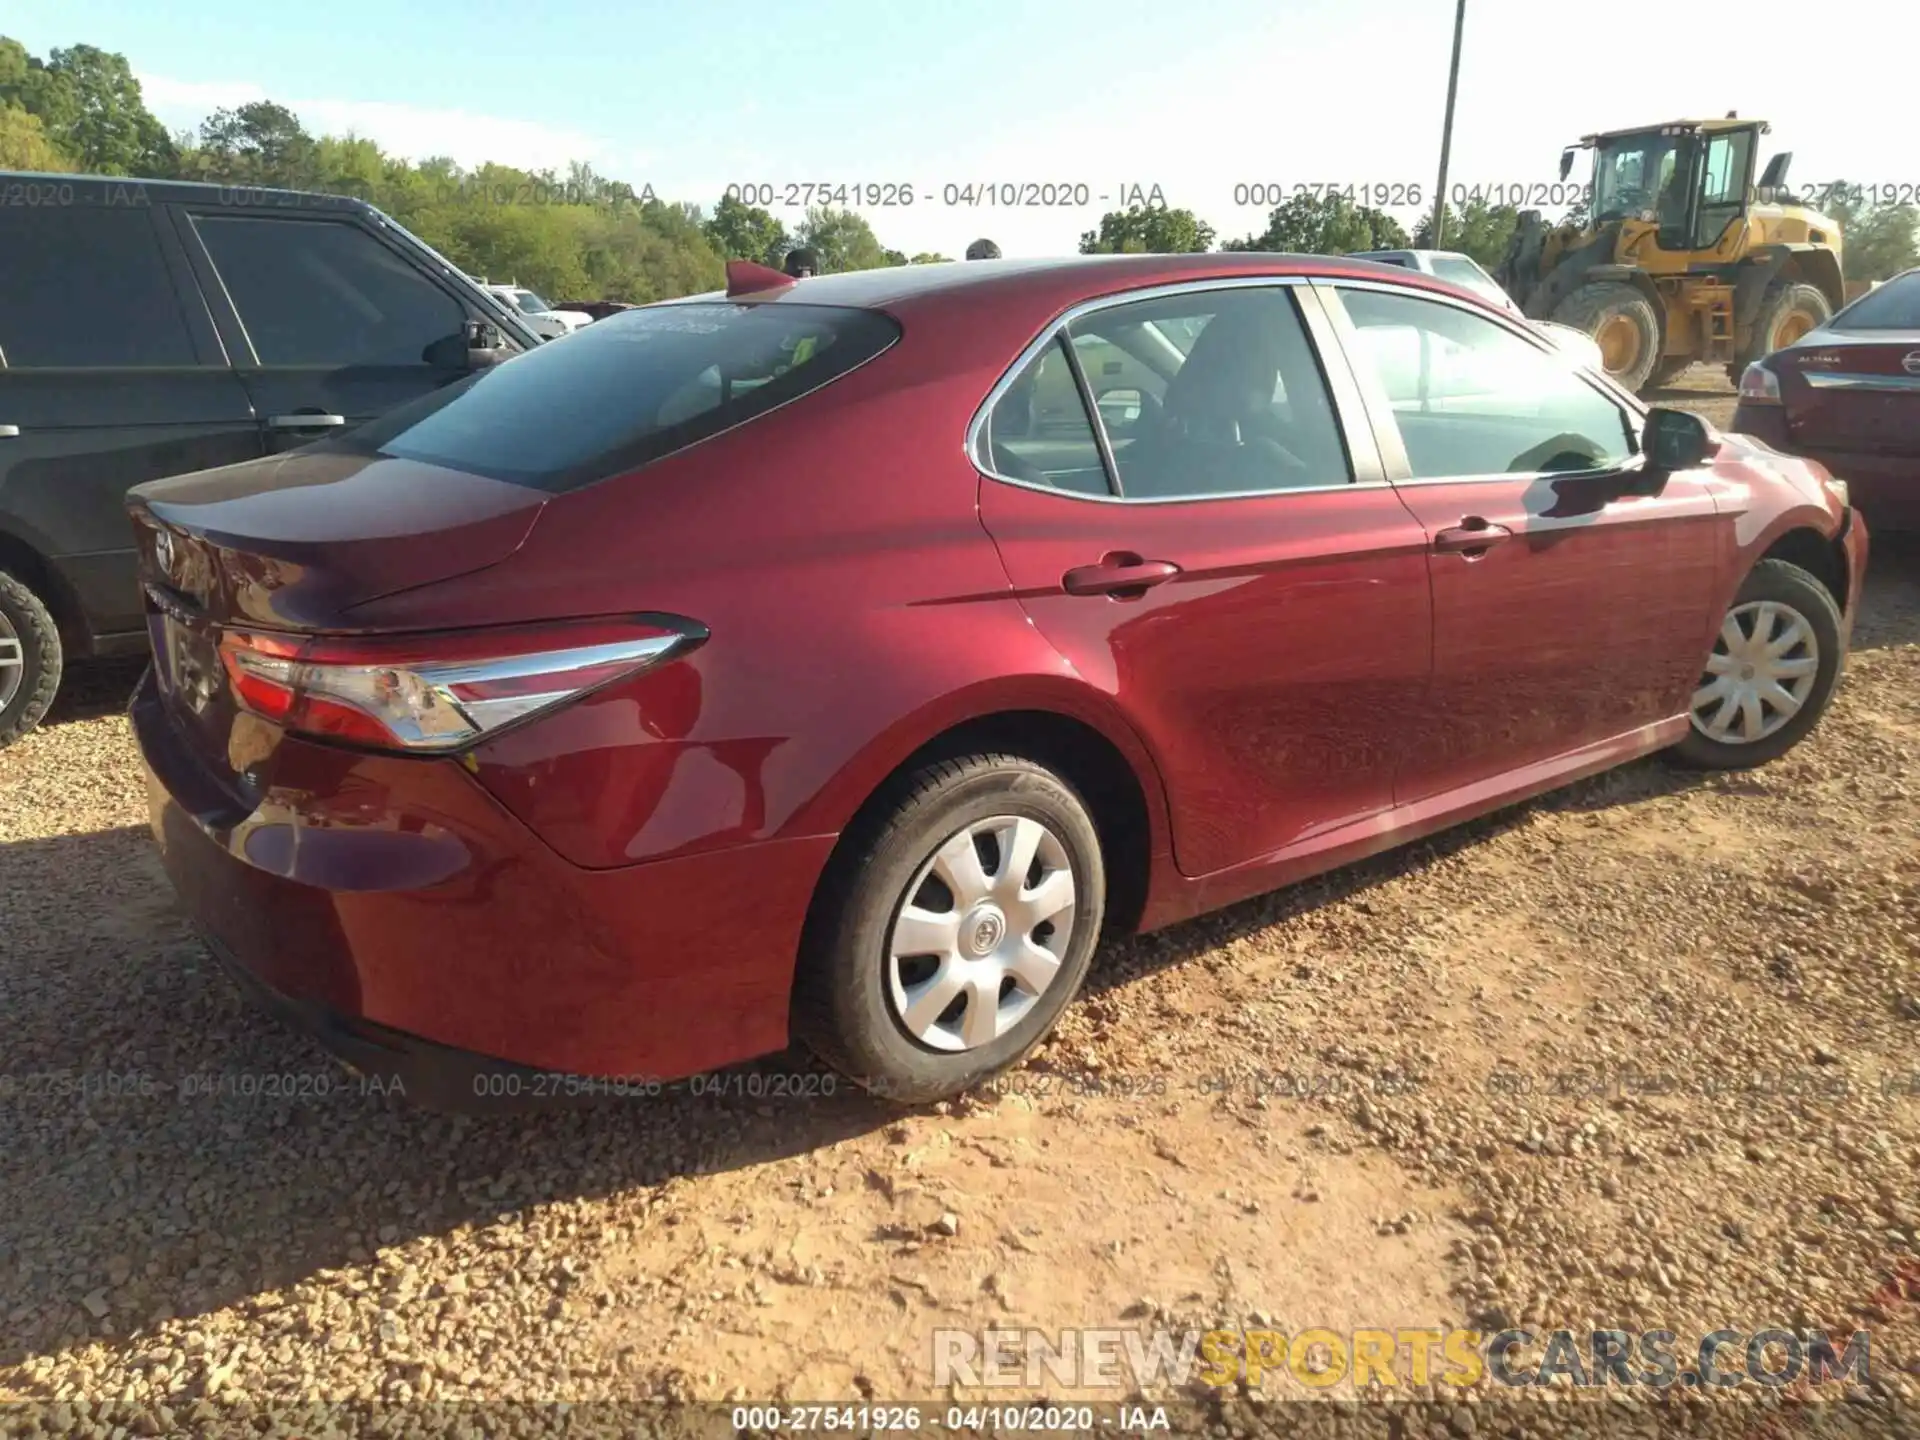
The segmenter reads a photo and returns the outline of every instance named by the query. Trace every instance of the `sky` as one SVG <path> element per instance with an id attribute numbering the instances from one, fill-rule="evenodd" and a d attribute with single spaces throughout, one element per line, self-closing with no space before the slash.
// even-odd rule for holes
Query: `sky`
<path id="1" fill-rule="evenodd" d="M 267 97 L 289 107 L 316 133 L 358 133 L 399 154 L 560 169 L 575 159 L 662 197 L 711 206 L 730 184 L 774 186 L 772 211 L 792 229 L 803 217 L 788 186 L 891 186 L 912 205 L 860 206 L 887 247 L 959 255 L 973 238 L 992 237 L 1008 255 L 1063 254 L 1129 195 L 1194 209 L 1224 239 L 1260 232 L 1273 199 L 1250 186 L 1367 185 L 1431 195 L 1437 174 L 1454 0 L 817 0 L 755 6 L 591 0 L 336 0 L 281 9 L 243 0 L 4 0 L 0 28 L 37 53 L 81 41 L 127 55 L 151 108 L 170 129 L 193 128 L 213 109 Z M 1732 110 L 1773 122 L 1761 153 L 1792 149 L 1794 182 L 1859 181 L 1920 188 L 1920 142 L 1909 109 L 1920 16 L 1915 0 L 1744 0 L 1736 6 L 1677 0 L 1659 6 L 1554 8 L 1529 0 L 1468 0 L 1449 187 L 1552 187 L 1562 147 L 1586 132 Z M 968 202 L 952 185 L 1028 202 L 1042 184 L 1085 206 Z M 1654 22 L 1676 47 L 1665 53 L 1642 28 Z"/>

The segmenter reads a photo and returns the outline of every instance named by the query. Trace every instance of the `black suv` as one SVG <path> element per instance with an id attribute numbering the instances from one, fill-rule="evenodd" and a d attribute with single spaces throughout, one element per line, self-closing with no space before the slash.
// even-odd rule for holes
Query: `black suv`
<path id="1" fill-rule="evenodd" d="M 32 729 L 54 696 L 65 658 L 136 652 L 147 642 L 123 493 L 140 482 L 288 449 L 322 438 L 542 342 L 514 312 L 389 218 L 360 200 L 328 195 L 127 179 L 0 172 L 0 747 Z"/>

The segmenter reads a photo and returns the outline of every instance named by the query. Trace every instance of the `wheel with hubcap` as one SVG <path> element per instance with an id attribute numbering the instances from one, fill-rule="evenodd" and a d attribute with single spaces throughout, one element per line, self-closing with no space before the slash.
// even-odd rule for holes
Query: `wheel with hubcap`
<path id="1" fill-rule="evenodd" d="M 41 599 L 10 574 L 0 570 L 0 748 L 6 747 L 35 728 L 52 702 L 63 672 L 63 651 L 57 624 Z"/>
<path id="2" fill-rule="evenodd" d="M 1736 769 L 1762 764 L 1785 753 L 1811 730 L 1826 707 L 1839 678 L 1842 663 L 1841 616 L 1833 597 L 1810 572 L 1782 560 L 1768 559 L 1757 564 L 1724 619 L 1690 702 L 1690 732 L 1674 751 L 1681 760 L 1703 768 Z"/>
<path id="3" fill-rule="evenodd" d="M 1103 921 L 1105 881 L 1100 846 L 1086 805 L 1063 779 L 1029 760 L 1005 755 L 982 755 L 935 763 L 905 778 L 843 844 L 825 880 L 803 949 L 794 1005 L 796 1031 L 827 1061 L 881 1096 L 919 1104 L 957 1094 L 1017 1062 L 1052 1026 L 1083 980 Z"/>

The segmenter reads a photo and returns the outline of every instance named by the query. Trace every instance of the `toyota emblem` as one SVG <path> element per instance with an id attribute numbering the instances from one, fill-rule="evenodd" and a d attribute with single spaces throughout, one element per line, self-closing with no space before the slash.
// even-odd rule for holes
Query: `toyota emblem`
<path id="1" fill-rule="evenodd" d="M 1920 375 L 1920 349 L 1907 354 L 1902 361 L 1902 368 L 1910 374 Z"/>
<path id="2" fill-rule="evenodd" d="M 173 566 L 173 546 L 170 533 L 163 530 L 156 533 L 154 548 L 156 562 L 162 574 L 171 575 Z"/>

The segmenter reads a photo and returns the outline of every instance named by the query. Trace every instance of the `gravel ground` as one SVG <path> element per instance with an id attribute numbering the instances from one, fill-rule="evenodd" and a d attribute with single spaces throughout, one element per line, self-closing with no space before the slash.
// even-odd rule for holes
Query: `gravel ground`
<path id="1" fill-rule="evenodd" d="M 1813 740 L 1763 772 L 1706 779 L 1643 762 L 1387 857 L 1109 951 L 1056 1039 L 994 1094 L 903 1116 L 857 1096 L 767 1100 L 745 1078 L 814 1068 L 788 1055 L 728 1078 L 732 1093 L 682 1094 L 546 1116 L 454 1121 L 361 1093 L 313 1046 L 258 1019 L 183 930 L 149 850 L 137 761 L 121 714 L 131 670 L 89 672 L 42 731 L 0 756 L 0 1156 L 0 1398 L 70 1401 L 76 1426 L 109 1404 L 166 1403 L 136 1434 L 187 1426 L 208 1402 L 928 1397 L 932 1330 L 939 1325 L 1385 1327 L 1452 1325 L 1756 1331 L 1775 1323 L 1872 1330 L 1875 1393 L 1920 1398 L 1920 546 L 1880 545 L 1844 689 Z M 1498 1392 L 1437 1423 L 1446 1434 L 1491 1433 Z"/>

